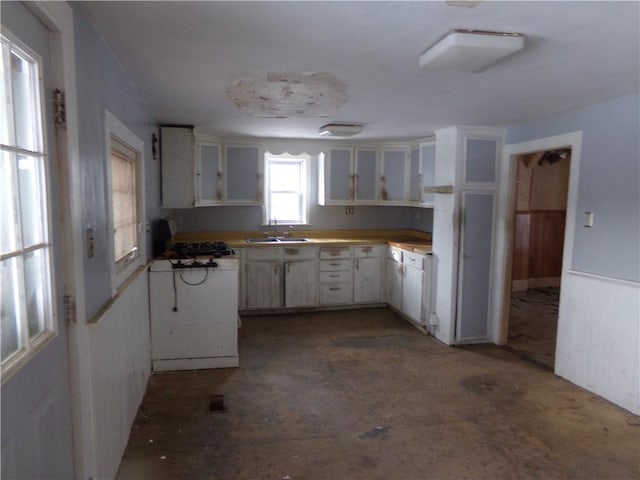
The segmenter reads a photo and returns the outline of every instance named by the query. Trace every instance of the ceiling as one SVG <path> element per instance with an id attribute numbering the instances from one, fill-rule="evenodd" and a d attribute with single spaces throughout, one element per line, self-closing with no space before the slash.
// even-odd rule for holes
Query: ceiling
<path id="1" fill-rule="evenodd" d="M 566 111 L 640 90 L 640 2 L 619 2 L 480 2 L 474 8 L 451 6 L 444 1 L 268 2 L 117 2 L 80 2 L 149 104 L 159 123 L 196 125 L 222 136 L 317 138 L 318 127 L 331 122 L 352 122 L 366 125 L 358 139 L 405 139 L 429 136 L 436 129 L 451 125 L 507 126 Z M 225 87 L 242 76 L 265 76 L 270 72 L 308 72 L 329 73 L 347 86 L 348 101 L 340 107 L 337 116 L 320 118 L 255 118 L 242 111 L 225 95 Z M 525 48 L 482 73 L 418 68 L 418 56 L 453 28 L 522 33 L 526 36 Z"/>

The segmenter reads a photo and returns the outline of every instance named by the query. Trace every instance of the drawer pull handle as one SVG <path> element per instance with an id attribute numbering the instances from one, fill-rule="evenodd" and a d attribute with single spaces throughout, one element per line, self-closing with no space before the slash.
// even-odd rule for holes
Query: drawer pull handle
<path id="1" fill-rule="evenodd" d="M 339 275 L 329 275 L 330 278 L 338 278 L 341 276 Z"/>
<path id="2" fill-rule="evenodd" d="M 341 263 L 334 262 L 329 264 L 332 266 L 339 266 L 340 264 Z"/>
<path id="3" fill-rule="evenodd" d="M 332 287 L 328 289 L 331 291 L 338 291 L 341 289 L 338 287 Z"/>

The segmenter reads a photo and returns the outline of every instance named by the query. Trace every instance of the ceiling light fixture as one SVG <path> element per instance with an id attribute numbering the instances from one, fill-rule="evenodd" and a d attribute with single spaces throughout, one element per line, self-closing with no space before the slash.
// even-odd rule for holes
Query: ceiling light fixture
<path id="1" fill-rule="evenodd" d="M 322 136 L 343 137 L 349 137 L 361 133 L 363 128 L 362 125 L 352 124 L 327 124 L 319 129 L 318 135 Z"/>
<path id="2" fill-rule="evenodd" d="M 509 55 L 524 48 L 524 36 L 520 34 L 470 30 L 453 30 L 419 56 L 419 67 L 451 69 L 477 73 L 481 72 Z"/>

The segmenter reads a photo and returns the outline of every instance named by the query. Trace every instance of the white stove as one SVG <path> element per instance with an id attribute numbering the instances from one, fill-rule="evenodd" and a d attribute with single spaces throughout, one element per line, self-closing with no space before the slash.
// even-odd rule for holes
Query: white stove
<path id="1" fill-rule="evenodd" d="M 150 282 L 150 306 L 153 371 L 164 371 L 237 367 L 239 362 L 237 340 L 238 318 L 238 277 L 239 261 L 234 255 L 222 257 L 199 256 L 183 259 L 168 259 L 154 260 L 149 268 Z"/>

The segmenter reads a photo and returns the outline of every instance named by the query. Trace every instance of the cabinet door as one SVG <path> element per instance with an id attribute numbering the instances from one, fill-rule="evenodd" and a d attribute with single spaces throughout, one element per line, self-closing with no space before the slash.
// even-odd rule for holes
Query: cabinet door
<path id="1" fill-rule="evenodd" d="M 259 146 L 226 146 L 225 151 L 226 181 L 226 203 L 233 204 L 260 204 L 262 201 L 262 164 Z"/>
<path id="2" fill-rule="evenodd" d="M 498 141 L 493 138 L 485 138 L 466 136 L 465 142 L 464 184 L 494 184 L 496 181 L 496 171 L 498 147 Z"/>
<path id="3" fill-rule="evenodd" d="M 392 259 L 388 258 L 385 261 L 385 298 L 387 303 L 392 307 L 400 311 L 402 304 L 402 264 Z"/>
<path id="4" fill-rule="evenodd" d="M 409 201 L 414 202 L 421 202 L 421 193 L 422 175 L 420 169 L 420 148 L 412 148 L 410 152 L 409 183 Z"/>
<path id="5" fill-rule="evenodd" d="M 161 175 L 162 208 L 191 208 L 195 205 L 194 158 L 194 140 L 193 129 L 184 127 L 167 127 L 163 126 L 160 130 L 161 152 Z"/>
<path id="6" fill-rule="evenodd" d="M 312 260 L 310 261 L 297 261 L 285 262 L 285 307 L 300 307 L 315 306 L 317 303 L 317 261 Z"/>
<path id="7" fill-rule="evenodd" d="M 247 261 L 245 264 L 245 279 L 244 284 L 246 291 L 245 298 L 246 304 L 246 308 L 277 308 L 281 306 L 281 278 L 280 267 L 281 263 L 278 261 Z"/>
<path id="8" fill-rule="evenodd" d="M 382 157 L 382 191 L 381 198 L 382 202 L 397 203 L 407 202 L 408 196 L 407 179 L 408 175 L 407 160 L 407 150 L 384 150 Z"/>
<path id="9" fill-rule="evenodd" d="M 220 146 L 216 144 L 198 141 L 196 144 L 196 189 L 197 193 L 196 206 L 201 206 L 219 204 L 223 200 L 222 179 L 221 159 L 220 154 Z"/>
<path id="10" fill-rule="evenodd" d="M 403 268 L 402 295 L 402 306 L 401 311 L 408 317 L 417 323 L 422 323 L 422 303 L 423 281 L 423 270 L 405 264 Z"/>
<path id="11" fill-rule="evenodd" d="M 424 193 L 424 187 L 435 186 L 435 142 L 428 143 L 420 144 L 420 173 L 421 181 L 419 189 L 420 191 L 420 197 L 421 203 L 428 205 L 433 205 L 435 197 L 433 193 Z"/>
<path id="12" fill-rule="evenodd" d="M 327 177 L 328 183 L 326 187 L 329 203 L 336 204 L 351 204 L 354 196 L 353 183 L 353 151 L 350 149 L 331 149 L 329 153 L 328 168 L 328 173 Z"/>
<path id="13" fill-rule="evenodd" d="M 354 262 L 354 303 L 376 303 L 381 301 L 381 268 L 382 264 L 380 258 L 356 258 Z"/>
<path id="14" fill-rule="evenodd" d="M 377 201 L 377 181 L 378 177 L 377 170 L 377 150 L 356 149 L 355 156 L 355 165 L 354 169 L 355 175 L 355 187 L 354 202 L 364 204 L 375 204 Z"/>

